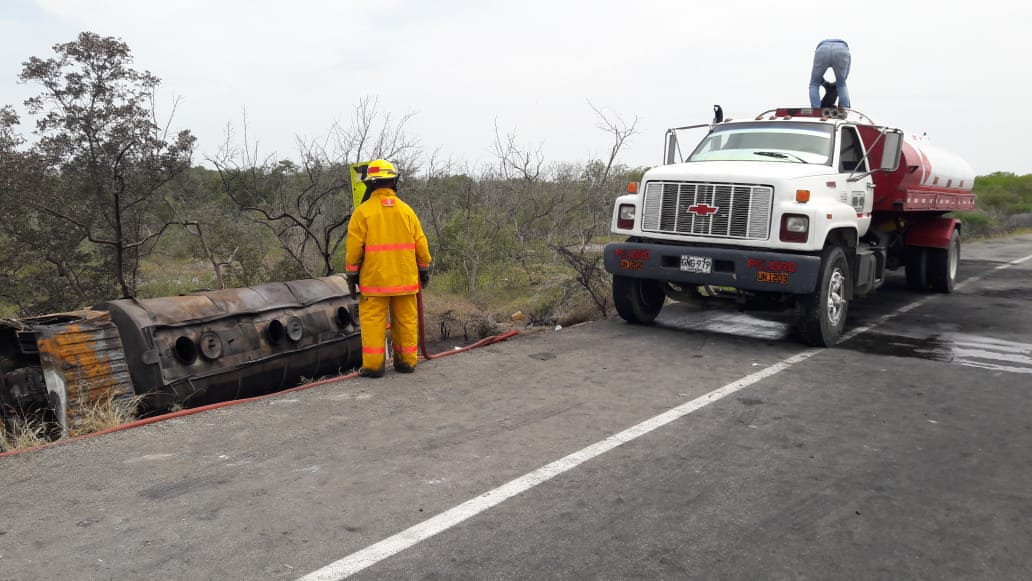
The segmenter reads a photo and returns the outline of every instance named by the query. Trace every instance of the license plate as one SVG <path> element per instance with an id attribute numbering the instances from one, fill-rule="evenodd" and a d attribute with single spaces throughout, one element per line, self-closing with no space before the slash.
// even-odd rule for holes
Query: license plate
<path id="1" fill-rule="evenodd" d="M 760 282 L 770 283 L 782 285 L 787 285 L 789 281 L 789 276 L 787 273 L 758 271 L 757 273 L 757 281 Z"/>
<path id="2" fill-rule="evenodd" d="M 686 272 L 704 274 L 710 274 L 712 270 L 712 259 L 709 257 L 703 257 L 686 255 L 682 255 L 680 261 L 680 270 Z"/>

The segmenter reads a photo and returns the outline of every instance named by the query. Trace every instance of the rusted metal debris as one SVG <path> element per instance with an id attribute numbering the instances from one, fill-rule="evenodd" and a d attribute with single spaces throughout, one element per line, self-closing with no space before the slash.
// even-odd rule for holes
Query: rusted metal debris
<path id="1" fill-rule="evenodd" d="M 81 411 L 101 401 L 138 397 L 141 414 L 159 413 L 175 407 L 189 407 L 272 392 L 299 384 L 305 380 L 336 374 L 360 365 L 361 345 L 357 303 L 348 296 L 346 281 L 341 275 L 152 299 L 119 299 L 88 310 L 18 320 L 0 319 L 0 401 L 5 427 L 13 418 L 34 419 L 52 424 L 51 436 L 67 435 L 81 420 Z"/>

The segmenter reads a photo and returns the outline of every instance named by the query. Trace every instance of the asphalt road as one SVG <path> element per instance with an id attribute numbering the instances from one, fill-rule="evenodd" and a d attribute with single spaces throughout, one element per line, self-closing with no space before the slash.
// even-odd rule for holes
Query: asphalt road
<path id="1" fill-rule="evenodd" d="M 287 579 L 319 577 L 462 579 L 909 578 L 1032 579 L 1032 260 L 1008 264 L 1032 255 L 1032 235 L 999 241 L 965 245 L 960 277 L 966 281 L 951 295 L 914 295 L 897 275 L 877 295 L 851 304 L 852 337 L 834 349 L 807 349 L 794 342 L 784 315 L 749 316 L 728 310 L 669 304 L 654 327 L 634 327 L 616 319 L 514 337 L 510 341 L 419 364 L 416 374 L 349 380 L 0 459 L 0 579 Z"/>

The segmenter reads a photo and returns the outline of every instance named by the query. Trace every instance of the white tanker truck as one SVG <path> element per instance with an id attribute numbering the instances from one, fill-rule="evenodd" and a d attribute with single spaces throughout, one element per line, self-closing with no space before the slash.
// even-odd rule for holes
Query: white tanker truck
<path id="1" fill-rule="evenodd" d="M 605 269 L 613 275 L 613 297 L 618 314 L 629 323 L 650 324 L 668 300 L 696 300 L 704 296 L 732 296 L 745 307 L 760 302 L 794 308 L 799 335 L 807 345 L 833 346 L 843 335 L 849 301 L 881 287 L 887 271 L 904 267 L 908 286 L 917 291 L 952 292 L 956 280 L 960 251 L 961 222 L 946 213 L 974 208 L 974 172 L 964 160 L 895 129 L 879 125 L 861 113 L 850 109 L 777 108 L 747 120 L 724 120 L 667 130 L 664 165 L 649 170 L 615 202 L 611 231 L 627 237 L 626 241 L 605 245 Z M 689 129 L 709 129 L 692 150 L 682 149 L 678 135 Z"/>

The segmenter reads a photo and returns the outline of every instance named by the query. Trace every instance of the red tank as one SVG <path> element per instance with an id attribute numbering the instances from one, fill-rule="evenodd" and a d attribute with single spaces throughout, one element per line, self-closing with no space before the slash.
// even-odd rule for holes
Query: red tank
<path id="1" fill-rule="evenodd" d="M 930 145 L 925 139 L 907 136 L 904 140 L 899 167 L 894 173 L 879 172 L 874 174 L 875 192 L 874 211 L 911 212 L 943 212 L 973 210 L 976 196 L 971 192 L 975 179 L 974 171 L 967 162 L 954 154 Z M 875 127 L 859 125 L 863 140 L 871 149 L 871 159 L 881 159 L 881 143 L 869 146 L 877 141 L 878 131 Z"/>

